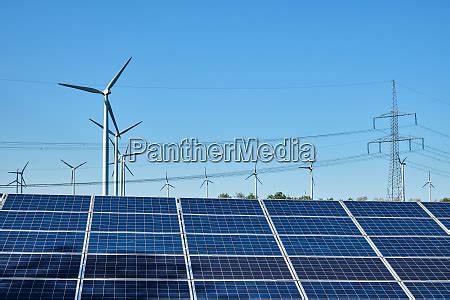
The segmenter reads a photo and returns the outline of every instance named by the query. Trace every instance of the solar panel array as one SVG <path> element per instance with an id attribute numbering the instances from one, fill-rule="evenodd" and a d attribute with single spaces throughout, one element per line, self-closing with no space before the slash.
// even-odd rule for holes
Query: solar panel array
<path id="1" fill-rule="evenodd" d="M 47 299 L 174 298 L 214 299 L 257 298 L 450 298 L 450 203 L 319 201 L 251 200 L 219 199 L 79 196 L 18 195 L 9 194 L 0 211 L 0 295 L 4 299 L 43 298 Z"/>

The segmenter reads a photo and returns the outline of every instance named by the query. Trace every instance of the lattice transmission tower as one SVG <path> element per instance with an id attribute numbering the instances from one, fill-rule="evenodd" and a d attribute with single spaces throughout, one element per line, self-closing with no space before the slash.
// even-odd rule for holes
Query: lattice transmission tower
<path id="1" fill-rule="evenodd" d="M 402 198 L 402 180 L 399 147 L 399 142 L 404 141 L 409 141 L 409 148 L 411 151 L 411 144 L 413 140 L 421 139 L 422 144 L 422 148 L 424 148 L 424 139 L 422 138 L 411 136 L 405 136 L 399 135 L 398 117 L 414 115 L 415 123 L 417 126 L 417 117 L 416 113 L 407 113 L 399 112 L 398 105 L 395 80 L 392 80 L 392 108 L 390 112 L 381 115 L 373 118 L 373 128 L 376 129 L 376 119 L 386 118 L 390 118 L 390 134 L 370 142 L 367 144 L 368 153 L 370 153 L 370 144 L 375 143 L 379 144 L 379 151 L 381 154 L 381 147 L 382 143 L 390 143 L 390 157 L 387 194 L 387 199 L 391 201 L 400 201 Z"/>

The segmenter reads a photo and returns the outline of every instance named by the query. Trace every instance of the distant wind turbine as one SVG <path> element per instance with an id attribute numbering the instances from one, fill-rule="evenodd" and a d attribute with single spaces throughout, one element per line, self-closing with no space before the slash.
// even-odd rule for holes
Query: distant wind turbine
<path id="1" fill-rule="evenodd" d="M 248 176 L 245 180 L 247 180 L 251 177 L 254 176 L 255 178 L 255 198 L 258 199 L 258 184 L 259 182 L 262 186 L 262 183 L 258 177 L 257 168 L 257 162 L 255 162 L 254 170 L 252 174 Z"/>
<path id="2" fill-rule="evenodd" d="M 109 129 L 108 122 L 109 121 L 108 114 L 110 115 L 115 127 L 117 132 L 119 132 L 117 124 L 108 98 L 112 88 L 130 61 L 131 57 L 127 61 L 103 91 L 94 88 L 61 83 L 59 85 L 84 91 L 92 93 L 99 94 L 103 95 L 104 99 L 104 116 L 103 121 L 104 125 L 103 130 L 103 157 L 102 186 L 102 191 L 103 195 L 108 195 L 109 174 L 108 170 L 109 166 L 109 152 L 108 133 Z"/>
<path id="3" fill-rule="evenodd" d="M 210 198 L 208 197 L 209 195 L 209 183 L 214 183 L 210 180 L 209 179 L 207 175 L 206 168 L 205 169 L 205 178 L 203 182 L 200 187 L 201 188 L 202 188 L 204 184 L 206 187 L 206 198 Z"/>
<path id="4" fill-rule="evenodd" d="M 424 187 L 428 185 L 429 187 L 429 202 L 432 202 L 432 188 L 436 188 L 435 187 L 432 183 L 431 178 L 431 174 L 429 171 L 428 181 L 422 186 Z"/>
<path id="5" fill-rule="evenodd" d="M 166 171 L 166 182 L 163 186 L 160 191 L 162 191 L 165 187 L 167 190 L 167 198 L 171 197 L 170 196 L 170 188 L 175 188 L 174 186 L 169 183 L 167 173 Z"/>
<path id="6" fill-rule="evenodd" d="M 23 186 L 25 186 L 26 188 L 27 185 L 24 179 L 23 174 L 25 170 L 29 163 L 28 161 L 21 171 L 20 172 L 18 168 L 17 171 L 13 171 L 9 172 L 8 173 L 17 175 L 16 176 L 16 179 L 8 184 L 8 186 L 14 183 L 16 184 L 16 194 L 20 193 L 19 192 L 19 185 L 20 187 L 20 192 L 22 195 L 23 191 Z"/>
<path id="7" fill-rule="evenodd" d="M 405 170 L 406 162 L 405 162 L 407 157 L 405 157 L 402 161 L 399 156 L 398 159 L 401 166 L 402 185 L 402 201 L 406 201 L 405 192 Z"/>
<path id="8" fill-rule="evenodd" d="M 70 168 L 71 168 L 71 180 L 72 190 L 72 194 L 75 195 L 75 188 L 76 184 L 75 175 L 77 169 L 87 163 L 88 162 L 84 162 L 76 166 L 75 167 L 64 161 L 65 160 L 60 159 L 61 161 L 62 162 Z"/>
<path id="9" fill-rule="evenodd" d="M 119 151 L 118 154 L 118 158 L 120 165 L 120 175 L 119 179 L 120 185 L 120 195 L 122 196 L 126 196 L 126 171 L 127 171 L 133 176 L 134 176 L 133 172 L 129 168 L 126 163 L 126 157 L 130 156 L 132 154 L 128 154 L 129 147 L 127 147 L 126 152 L 122 155 Z"/>
<path id="10" fill-rule="evenodd" d="M 314 189 L 315 183 L 313 173 L 313 165 L 314 161 L 311 161 L 309 165 L 310 166 L 304 166 L 298 167 L 304 169 L 308 169 L 310 174 L 310 196 L 311 200 L 314 200 Z"/>

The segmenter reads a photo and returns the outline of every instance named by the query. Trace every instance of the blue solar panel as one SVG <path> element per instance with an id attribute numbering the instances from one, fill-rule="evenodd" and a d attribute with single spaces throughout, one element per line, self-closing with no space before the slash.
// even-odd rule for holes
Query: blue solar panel
<path id="1" fill-rule="evenodd" d="M 34 210 L 57 211 L 89 211 L 91 196 L 80 196 L 58 195 L 27 195 L 9 194 L 5 203 L 2 210 Z"/>
<path id="2" fill-rule="evenodd" d="M 94 231 L 110 231 L 145 232 L 174 233 L 181 232 L 177 215 L 142 214 L 125 214 L 103 213 L 94 213 L 91 230 Z"/>
<path id="3" fill-rule="evenodd" d="M 178 254 L 183 255 L 183 250 L 181 236 L 180 234 L 145 234 L 123 233 L 100 233 L 94 232 L 90 234 L 89 245 L 89 253 L 127 253 L 131 254 L 135 253 L 146 254 Z"/>
<path id="4" fill-rule="evenodd" d="M 1 299 L 9 300 L 28 299 L 74 299 L 76 290 L 77 280 L 10 280 L 0 279 L 0 294 Z"/>
<path id="5" fill-rule="evenodd" d="M 300 279 L 321 280 L 395 280 L 388 270 L 379 258 L 336 258 L 314 257 L 291 257 L 291 261 Z"/>
<path id="6" fill-rule="evenodd" d="M 241 199 L 207 199 L 185 198 L 181 198 L 181 202 L 184 214 L 203 214 L 246 215 L 263 215 L 262 208 L 257 200 L 250 200 L 244 201 Z"/>
<path id="7" fill-rule="evenodd" d="M 270 215 L 274 216 L 278 215 L 293 216 L 348 216 L 347 214 L 339 202 L 335 201 L 311 201 L 283 200 L 264 200 L 265 205 Z"/>
<path id="8" fill-rule="evenodd" d="M 79 231 L 85 231 L 87 223 L 87 213 L 71 213 L 49 212 L 23 212 L 1 211 L 0 209 L 0 229 L 27 230 L 56 230 Z"/>
<path id="9" fill-rule="evenodd" d="M 363 216 L 374 217 L 429 217 L 427 213 L 422 209 L 418 203 L 412 202 L 385 202 L 371 201 L 365 202 L 345 201 L 345 204 L 355 217 Z"/>
<path id="10" fill-rule="evenodd" d="M 161 299 L 190 299 L 190 294 L 189 285 L 187 281 L 132 281 L 106 280 L 83 280 L 83 287 L 81 299 Z"/>
<path id="11" fill-rule="evenodd" d="M 282 255 L 278 246 L 273 236 L 265 235 L 209 235 L 189 234 L 187 238 L 190 254 L 227 255 Z"/>
<path id="12" fill-rule="evenodd" d="M 377 256 L 364 237 L 327 236 L 280 236 L 287 253 L 291 256 L 295 255 L 304 256 Z"/>
<path id="13" fill-rule="evenodd" d="M 435 217 L 440 218 L 450 218 L 450 202 L 427 202 L 422 204 L 426 205 L 425 206 Z"/>
<path id="14" fill-rule="evenodd" d="M 301 297 L 296 285 L 294 282 L 276 281 L 197 281 L 195 283 L 195 290 L 198 298 L 203 299 L 247 299 L 251 298 L 264 299 L 300 299 Z"/>
<path id="15" fill-rule="evenodd" d="M 91 254 L 87 256 L 85 272 L 85 278 L 137 278 L 160 279 L 187 279 L 187 275 L 185 261 L 183 256 L 162 256 L 140 255 L 93 255 Z"/>
<path id="16" fill-rule="evenodd" d="M 100 196 L 96 196 L 94 204 L 94 212 L 126 212 L 149 213 L 170 213 L 177 214 L 176 202 L 175 198 L 167 198 L 145 197 L 122 197 Z"/>
<path id="17" fill-rule="evenodd" d="M 446 237 L 439 238 L 427 237 L 373 237 L 372 240 L 380 251 L 385 256 L 445 256 L 450 257 L 450 238 Z"/>
<path id="18" fill-rule="evenodd" d="M 405 284 L 410 291 L 413 296 L 417 299 L 450 299 L 450 282 L 406 282 Z"/>
<path id="19" fill-rule="evenodd" d="M 265 217 L 247 216 L 211 216 L 189 215 L 185 215 L 184 218 L 186 232 L 191 233 L 235 233 L 266 234 L 271 234 L 271 230 Z"/>
<path id="20" fill-rule="evenodd" d="M 302 284 L 309 299 L 388 299 L 407 299 L 407 297 L 398 283 L 394 282 L 303 282 Z"/>
<path id="21" fill-rule="evenodd" d="M 436 258 L 387 258 L 388 261 L 397 273 L 401 280 L 450 280 L 450 258 L 445 258 L 440 259 Z"/>
<path id="22" fill-rule="evenodd" d="M 336 218 L 328 217 L 330 218 L 312 217 L 272 217 L 272 220 L 279 234 L 310 234 L 349 235 L 361 235 L 361 234 L 356 226 L 350 218 Z"/>
<path id="23" fill-rule="evenodd" d="M 441 229 L 435 221 L 431 219 L 404 219 L 396 218 L 392 219 L 388 218 L 358 218 L 358 221 L 368 235 L 400 235 L 423 236 L 444 236 L 446 235 L 445 231 Z"/>
<path id="24" fill-rule="evenodd" d="M 449 230 L 450 230 L 450 219 L 439 219 L 440 222 Z"/>
<path id="25" fill-rule="evenodd" d="M 54 278 L 62 278 L 66 279 L 71 278 L 77 278 L 80 266 L 81 259 L 81 255 L 48 254 L 0 254 L 0 277 L 31 277 Z"/>
<path id="26" fill-rule="evenodd" d="M 83 248 L 84 239 L 85 233 L 81 232 L 37 232 L 15 231 L 0 231 L 0 252 L 52 252 L 75 253 L 81 253 Z"/>
<path id="27" fill-rule="evenodd" d="M 264 279 L 271 280 L 280 279 L 293 280 L 286 263 L 282 257 L 253 257 L 249 256 L 245 257 L 236 257 L 222 256 L 218 257 L 212 256 L 191 256 L 191 263 L 194 279 Z"/>

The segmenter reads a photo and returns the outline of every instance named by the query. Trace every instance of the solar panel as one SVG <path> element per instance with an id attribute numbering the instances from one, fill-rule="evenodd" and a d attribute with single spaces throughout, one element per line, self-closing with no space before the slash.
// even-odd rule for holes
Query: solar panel
<path id="1" fill-rule="evenodd" d="M 92 221 L 92 231 L 108 231 L 141 232 L 175 233 L 180 232 L 178 217 L 177 215 L 144 214 L 126 214 L 104 213 L 94 213 Z"/>
<path id="2" fill-rule="evenodd" d="M 430 219 L 405 219 L 395 218 L 391 219 L 387 218 L 358 218 L 358 221 L 368 235 L 399 235 L 422 236 L 443 236 L 447 235 L 439 226 L 434 220 Z"/>
<path id="3" fill-rule="evenodd" d="M 168 198 L 146 197 L 122 197 L 100 196 L 96 196 L 94 204 L 94 211 L 99 212 L 120 212 L 153 213 L 170 213 L 175 214 L 177 213 L 176 202 L 175 198 Z"/>
<path id="4" fill-rule="evenodd" d="M 412 294 L 417 299 L 450 299 L 450 282 L 406 282 L 405 284 Z"/>
<path id="5" fill-rule="evenodd" d="M 210 256 L 191 256 L 191 262 L 194 279 L 265 279 L 269 280 L 282 279 L 293 279 L 285 262 L 283 257 L 253 257 L 249 256 L 245 257 L 232 257 L 222 256 L 218 257 Z"/>
<path id="6" fill-rule="evenodd" d="M 450 230 L 450 219 L 439 219 L 440 222 L 449 230 Z"/>
<path id="7" fill-rule="evenodd" d="M 0 252 L 50 252 L 73 253 L 81 253 L 82 251 L 85 233 L 81 232 L 37 232 L 15 231 L 0 231 Z"/>
<path id="8" fill-rule="evenodd" d="M 373 237 L 372 240 L 384 256 L 425 256 L 423 257 L 432 256 L 445 256 L 450 257 L 450 238 L 446 237 L 439 238 L 429 237 Z"/>
<path id="9" fill-rule="evenodd" d="M 66 279 L 78 277 L 79 267 L 80 267 L 81 255 L 49 254 L 0 254 L 0 277 L 29 277 L 52 278 L 61 278 Z"/>
<path id="10" fill-rule="evenodd" d="M 86 228 L 88 213 L 72 213 L 50 212 L 29 212 L 25 211 L 21 212 L 5 211 L 0 211 L 0 229 L 25 230 L 46 230 L 44 231 L 53 230 L 78 231 L 85 231 Z"/>
<path id="11" fill-rule="evenodd" d="M 435 217 L 440 218 L 450 218 L 450 203 L 448 202 L 427 202 L 423 203 L 425 206 Z"/>
<path id="12" fill-rule="evenodd" d="M 387 258 L 388 261 L 399 276 L 403 280 L 448 280 L 450 277 L 450 258 L 444 258 L 440 259 L 436 258 Z"/>
<path id="13" fill-rule="evenodd" d="M 309 299 L 328 299 L 332 298 L 353 299 L 406 299 L 407 297 L 398 283 L 394 282 L 303 282 L 302 285 Z"/>
<path id="14" fill-rule="evenodd" d="M 412 202 L 386 202 L 372 201 L 364 202 L 348 201 L 344 202 L 347 207 L 355 217 L 429 217 L 427 213 L 422 209 L 418 203 Z"/>
<path id="15" fill-rule="evenodd" d="M 270 299 L 300 299 L 301 296 L 294 282 L 278 281 L 200 281 L 195 281 L 195 288 L 197 297 L 201 299 L 240 299 L 247 298 Z"/>
<path id="16" fill-rule="evenodd" d="M 208 199 L 186 198 L 181 198 L 181 203 L 183 210 L 183 214 L 203 214 L 236 215 L 263 215 L 262 208 L 257 200 L 250 200 L 244 201 L 241 199 Z"/>
<path id="17" fill-rule="evenodd" d="M 82 295 L 81 299 L 161 299 L 190 299 L 190 293 L 189 286 L 187 281 L 131 281 L 109 280 L 84 280 L 83 285 Z"/>
<path id="18" fill-rule="evenodd" d="M 300 256 L 377 256 L 364 237 L 332 236 L 281 236 L 281 240 L 286 250 L 288 255 L 293 256 L 297 255 Z"/>
<path id="19" fill-rule="evenodd" d="M 232 233 L 255 234 L 272 234 L 271 230 L 265 217 L 249 216 L 214 216 L 192 215 L 185 215 L 184 218 L 186 232 L 191 233 Z"/>
<path id="20" fill-rule="evenodd" d="M 89 254 L 87 257 L 85 272 L 85 278 L 135 278 L 158 279 L 187 279 L 186 265 L 183 256 L 165 256 L 143 255 L 97 255 Z"/>
<path id="21" fill-rule="evenodd" d="M 350 218 L 335 218 L 329 217 L 325 218 L 317 217 L 272 217 L 272 220 L 279 234 L 310 234 L 349 235 L 360 235 L 360 232 Z"/>
<path id="22" fill-rule="evenodd" d="M 85 212 L 89 211 L 91 196 L 80 196 L 58 195 L 36 195 L 8 194 L 7 200 L 4 202 L 3 210 L 29 210 L 52 211 L 85 211 Z"/>
<path id="23" fill-rule="evenodd" d="M 89 247 L 89 253 L 106 253 L 115 254 L 119 253 L 136 254 L 176 254 L 183 255 L 183 251 L 182 242 L 180 234 L 146 234 L 124 233 L 102 233 L 94 232 L 90 234 Z"/>
<path id="24" fill-rule="evenodd" d="M 290 216 L 348 216 L 346 212 L 338 201 L 304 201 L 282 200 L 264 200 L 264 203 L 269 213 L 273 216 L 279 215 Z"/>
<path id="25" fill-rule="evenodd" d="M 199 254 L 216 255 L 282 255 L 274 237 L 267 235 L 211 235 L 189 234 L 187 238 L 190 254 L 195 255 Z"/>
<path id="26" fill-rule="evenodd" d="M 291 261 L 300 279 L 319 280 L 395 280 L 388 270 L 379 258 L 347 258 L 315 257 L 291 257 Z"/>
<path id="27" fill-rule="evenodd" d="M 19 299 L 74 299 L 76 290 L 77 280 L 12 280 L 0 279 L 0 292 L 1 298 L 6 300 Z"/>

